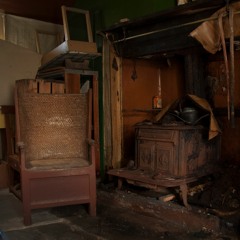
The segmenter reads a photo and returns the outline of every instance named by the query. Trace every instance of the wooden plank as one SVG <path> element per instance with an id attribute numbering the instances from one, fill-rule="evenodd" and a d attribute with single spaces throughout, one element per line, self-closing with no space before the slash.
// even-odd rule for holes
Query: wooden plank
<path id="1" fill-rule="evenodd" d="M 67 8 L 64 6 L 61 7 L 62 13 L 63 24 L 64 30 L 65 40 L 68 41 L 66 40 L 70 40 L 70 35 L 68 26 L 67 11 L 66 13 Z"/>
<path id="2" fill-rule="evenodd" d="M 15 113 L 16 112 L 12 113 L 5 114 L 5 118 L 6 140 L 7 156 L 14 154 L 15 154 Z"/>
<path id="3" fill-rule="evenodd" d="M 129 180 L 136 185 L 146 187 L 146 183 L 147 184 L 154 186 L 167 187 L 167 188 L 172 187 L 178 187 L 184 183 L 188 184 L 189 183 L 194 182 L 199 178 L 203 176 L 205 174 L 199 174 L 199 176 L 178 178 L 169 178 L 165 177 L 165 178 L 154 179 L 150 173 L 145 172 L 140 169 L 133 170 L 129 169 L 122 168 L 118 169 L 112 169 L 108 171 L 108 174 L 114 176 Z M 148 186 L 149 189 L 151 187 L 149 186 Z"/>
<path id="4" fill-rule="evenodd" d="M 78 51 L 82 53 L 82 54 L 84 53 L 89 54 L 85 56 L 85 59 L 92 54 L 94 58 L 94 56 L 98 56 L 101 54 L 97 53 L 97 48 L 96 43 L 92 42 L 79 41 L 73 40 L 69 40 L 67 44 L 68 44 L 68 50 L 71 54 L 71 51 Z"/>
<path id="5" fill-rule="evenodd" d="M 109 42 L 105 39 L 104 38 L 103 47 L 103 63 L 104 61 L 103 68 L 103 74 L 104 78 L 103 85 L 103 98 L 104 112 L 103 110 L 104 119 L 105 123 L 111 123 L 111 74 L 110 65 L 111 67 L 110 60 L 110 47 Z M 107 166 L 111 167 L 112 165 L 112 125 L 110 124 L 104 124 L 104 164 Z"/>
<path id="6" fill-rule="evenodd" d="M 39 93 L 51 93 L 51 82 L 47 82 L 43 80 L 40 80 L 39 83 Z"/>
<path id="7" fill-rule="evenodd" d="M 80 93 L 80 75 L 78 74 L 66 73 L 65 71 L 65 76 L 64 80 L 65 78 L 66 93 L 76 93 L 76 94 Z"/>
<path id="8" fill-rule="evenodd" d="M 28 85 L 28 91 L 33 93 L 37 93 L 38 91 L 38 82 L 35 80 L 29 80 Z"/>
<path id="9" fill-rule="evenodd" d="M 88 113 L 89 111 L 88 120 L 88 130 L 87 128 L 88 133 L 87 135 L 88 139 L 92 139 L 92 125 L 93 111 L 92 113 L 93 107 L 92 109 L 93 105 L 93 98 L 92 89 L 89 89 L 88 96 L 89 100 Z"/>
<path id="10" fill-rule="evenodd" d="M 92 30 L 91 26 L 90 15 L 88 10 L 87 13 L 85 15 L 87 27 L 88 36 L 88 40 L 89 42 L 93 42 Z"/>
<path id="11" fill-rule="evenodd" d="M 23 79 L 19 80 L 16 80 L 15 84 L 17 88 L 19 93 L 30 92 L 35 92 L 33 93 L 37 92 L 38 86 L 38 84 L 34 78 L 34 80 L 30 79 Z"/>
<path id="12" fill-rule="evenodd" d="M 18 105 L 18 90 L 17 88 L 21 86 L 23 81 L 17 81 L 16 88 L 15 86 L 14 92 L 14 96 L 15 112 L 15 113 L 17 117 L 19 112 Z M 16 124 L 16 142 L 17 144 L 20 140 L 20 133 L 19 129 L 20 129 L 19 121 L 16 121 L 15 126 Z"/>
<path id="13" fill-rule="evenodd" d="M 173 194 L 167 194 L 169 195 L 162 196 L 158 198 L 160 200 L 164 202 L 167 202 L 173 200 L 176 196 Z"/>
<path id="14" fill-rule="evenodd" d="M 117 70 L 112 68 L 111 69 L 111 109 L 112 117 L 111 115 L 112 120 L 111 125 L 112 123 L 112 140 L 113 138 L 112 145 L 112 164 L 113 168 L 118 168 L 121 166 L 122 152 L 122 116 L 121 112 L 122 108 L 122 94 L 121 96 L 122 88 L 121 84 L 122 76 L 122 60 L 114 55 L 112 51 L 111 53 L 110 60 L 111 64 L 115 58 L 118 68 Z"/>
<path id="15" fill-rule="evenodd" d="M 65 91 L 65 84 L 64 83 L 60 83 L 52 82 L 52 93 L 55 94 L 64 93 Z"/>
<path id="16" fill-rule="evenodd" d="M 94 134 L 95 145 L 96 161 L 96 170 L 99 174 L 100 170 L 100 142 L 99 137 L 100 139 L 99 132 L 99 113 L 98 88 L 98 79 L 96 74 L 94 75 L 93 76 L 93 116 Z"/>

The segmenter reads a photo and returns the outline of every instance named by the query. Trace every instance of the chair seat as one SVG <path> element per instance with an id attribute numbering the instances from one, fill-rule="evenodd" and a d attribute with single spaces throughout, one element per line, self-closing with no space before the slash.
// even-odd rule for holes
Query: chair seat
<path id="1" fill-rule="evenodd" d="M 77 158 L 64 158 L 62 159 L 45 159 L 28 161 L 26 168 L 29 169 L 47 170 L 56 169 L 76 168 L 79 167 L 85 167 L 90 165 L 89 161 L 85 160 L 87 159 Z M 20 165 L 19 156 L 17 155 L 10 155 L 8 161 L 8 162 L 13 168 L 18 169 L 19 169 L 19 163 Z"/>
<path id="2" fill-rule="evenodd" d="M 74 168 L 81 167 L 85 167 L 90 165 L 89 161 L 85 160 L 87 159 L 75 158 L 65 158 L 61 159 L 44 159 L 28 161 L 26 167 L 27 169 L 36 170 L 42 170 L 61 169 Z"/>

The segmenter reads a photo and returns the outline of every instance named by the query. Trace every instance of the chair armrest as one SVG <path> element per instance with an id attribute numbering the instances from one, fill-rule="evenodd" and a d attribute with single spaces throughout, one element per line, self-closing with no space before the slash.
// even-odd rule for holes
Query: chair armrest
<path id="1" fill-rule="evenodd" d="M 89 159 L 94 167 L 95 170 L 95 163 L 96 165 L 95 160 L 96 162 L 95 157 L 95 141 L 92 139 L 87 139 L 87 142 L 90 148 L 89 149 Z"/>
<path id="2" fill-rule="evenodd" d="M 92 146 L 95 145 L 95 140 L 91 139 L 87 139 L 87 141 L 88 145 Z"/>
<path id="3" fill-rule="evenodd" d="M 24 142 L 17 142 L 17 144 L 16 144 L 19 151 L 19 157 L 20 165 L 21 169 L 25 169 L 26 168 L 25 165 L 25 153 Z"/>
<path id="4" fill-rule="evenodd" d="M 17 142 L 16 144 L 19 150 L 22 149 L 24 149 L 24 143 L 22 142 Z"/>

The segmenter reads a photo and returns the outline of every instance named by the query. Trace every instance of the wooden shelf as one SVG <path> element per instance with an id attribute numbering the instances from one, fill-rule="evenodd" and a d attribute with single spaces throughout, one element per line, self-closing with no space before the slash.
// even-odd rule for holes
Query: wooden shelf
<path id="1" fill-rule="evenodd" d="M 98 73 L 97 71 L 87 70 L 75 69 L 71 69 L 64 67 L 52 67 L 54 68 L 40 69 L 37 74 L 37 78 L 50 79 L 56 79 L 54 80 L 60 79 L 60 80 L 64 78 L 65 74 L 70 74 L 87 75 L 94 75 L 98 77 Z"/>

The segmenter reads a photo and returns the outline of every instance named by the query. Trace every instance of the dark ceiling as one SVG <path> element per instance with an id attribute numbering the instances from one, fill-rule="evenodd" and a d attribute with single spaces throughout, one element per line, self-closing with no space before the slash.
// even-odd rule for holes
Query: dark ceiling
<path id="1" fill-rule="evenodd" d="M 61 6 L 64 5 L 70 7 L 74 7 L 75 0 L 0 0 L 0 8 L 8 14 L 11 14 L 24 17 L 31 18 L 48 22 L 62 24 Z"/>

